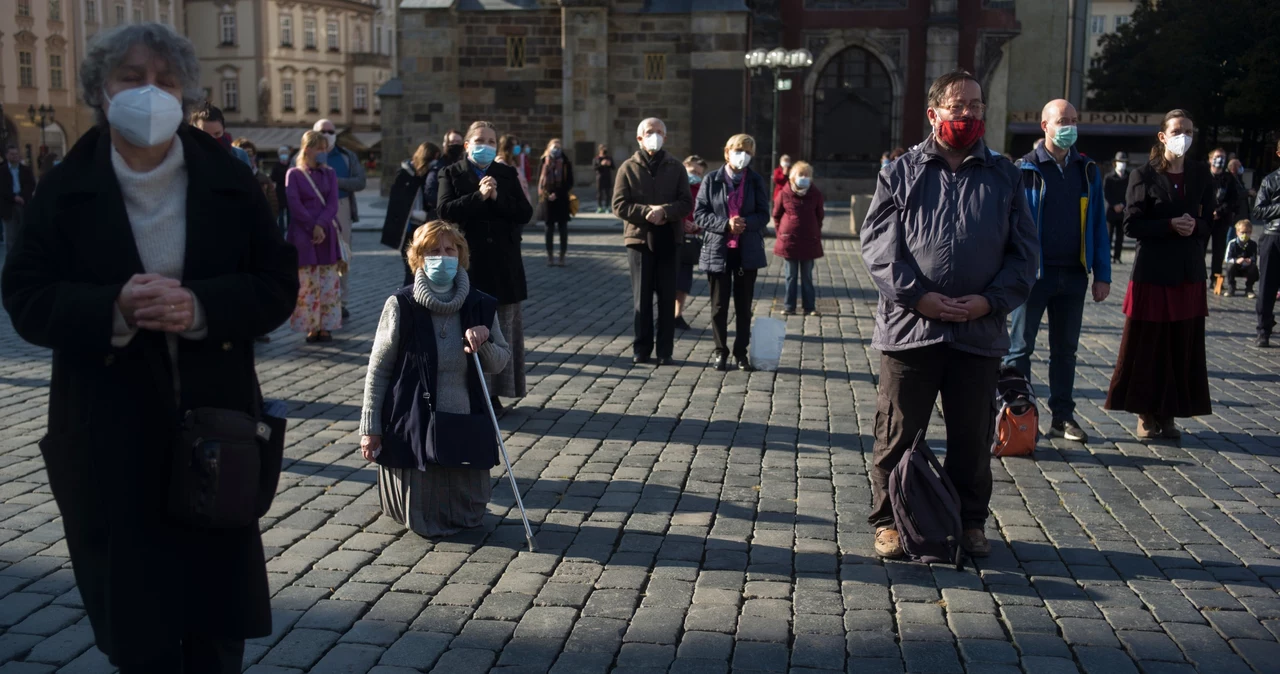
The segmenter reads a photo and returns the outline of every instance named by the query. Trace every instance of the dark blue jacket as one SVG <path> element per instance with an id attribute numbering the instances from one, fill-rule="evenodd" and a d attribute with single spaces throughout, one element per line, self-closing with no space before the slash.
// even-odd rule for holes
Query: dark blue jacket
<path id="1" fill-rule="evenodd" d="M 707 175 L 698 194 L 694 214 L 695 224 L 703 230 L 704 243 L 699 262 L 701 270 L 712 273 L 726 272 L 729 236 L 727 200 L 733 188 L 723 168 Z M 740 216 L 746 220 L 746 230 L 740 235 L 738 242 L 743 269 L 759 269 L 768 266 L 764 245 L 764 234 L 770 219 L 768 201 L 770 195 L 763 176 L 747 168 L 743 177 L 746 182 Z"/>
<path id="2" fill-rule="evenodd" d="M 880 171 L 874 196 L 860 232 L 863 259 L 880 294 L 872 347 L 882 351 L 899 351 L 943 343 L 958 350 L 982 356 L 1004 356 L 1010 344 L 1005 325 L 1008 313 L 1025 302 L 1034 281 L 1039 253 L 1038 233 L 1029 212 L 1018 168 L 980 141 L 953 173 L 932 136 Z M 992 312 L 981 318 L 966 322 L 949 322 L 927 318 L 915 310 L 918 302 L 926 292 L 937 292 L 952 298 L 978 293 L 988 300 Z"/>
<path id="3" fill-rule="evenodd" d="M 1087 190 L 1079 196 L 1079 217 L 1081 244 L 1081 265 L 1087 271 L 1092 273 L 1096 282 L 1111 283 L 1110 237 L 1106 219 L 1106 203 L 1101 172 L 1097 164 L 1086 156 L 1080 154 Z M 1037 163 L 1036 151 L 1032 151 L 1019 161 L 1019 167 L 1022 171 L 1027 203 L 1040 235 L 1043 240 L 1043 192 L 1045 188 L 1045 181 Z M 1038 277 L 1043 275 L 1043 251 L 1040 252 Z"/>

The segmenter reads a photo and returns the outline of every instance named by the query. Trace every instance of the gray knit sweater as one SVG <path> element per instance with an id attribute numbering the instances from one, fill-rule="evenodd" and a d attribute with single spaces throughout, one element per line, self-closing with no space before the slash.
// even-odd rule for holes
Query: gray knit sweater
<path id="1" fill-rule="evenodd" d="M 436 397 L 437 409 L 446 413 L 471 414 L 467 385 L 467 365 L 472 357 L 463 350 L 463 331 L 458 313 L 471 288 L 466 271 L 459 269 L 452 289 L 441 292 L 430 287 L 424 271 L 419 270 L 415 279 L 414 296 L 417 303 L 428 308 L 432 315 L 432 325 L 437 347 Z M 397 300 L 393 295 L 386 302 L 375 336 L 365 386 L 359 431 L 361 435 L 382 436 L 382 408 L 385 395 L 394 375 L 399 353 L 400 308 Z M 496 316 L 490 330 L 491 338 L 478 352 L 484 373 L 495 374 L 504 369 L 511 356 L 510 347 L 502 334 Z"/>

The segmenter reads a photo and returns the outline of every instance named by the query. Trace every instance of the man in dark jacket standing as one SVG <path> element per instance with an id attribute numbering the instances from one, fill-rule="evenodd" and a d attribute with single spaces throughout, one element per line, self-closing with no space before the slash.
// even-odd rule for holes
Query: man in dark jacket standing
<path id="1" fill-rule="evenodd" d="M 1265 177 L 1260 186 L 1252 213 L 1252 220 L 1264 222 L 1262 235 L 1258 241 L 1258 256 L 1260 280 L 1256 304 L 1258 318 L 1256 346 L 1266 348 L 1270 346 L 1270 337 L 1276 323 L 1274 313 L 1277 292 L 1280 292 L 1280 169 Z M 1280 142 L 1277 142 L 1276 153 L 1280 157 Z"/>
<path id="2" fill-rule="evenodd" d="M 1049 318 L 1049 408 L 1052 414 L 1050 435 L 1087 443 L 1088 436 L 1075 419 L 1073 394 L 1076 360 L 1087 290 L 1096 303 L 1105 300 L 1110 292 L 1111 270 L 1101 171 L 1093 161 L 1080 154 L 1075 147 L 1078 112 L 1067 100 L 1059 99 L 1047 103 L 1041 114 L 1045 142 L 1020 160 L 1028 206 L 1037 224 L 1041 248 L 1039 275 L 1025 304 L 1012 312 L 1010 330 L 1011 348 L 1003 363 L 1017 368 L 1027 380 L 1042 319 L 1047 310 Z M 1089 273 L 1094 277 L 1090 287 Z"/>
<path id="3" fill-rule="evenodd" d="M 930 137 L 879 172 L 876 190 L 861 233 L 863 259 L 880 294 L 872 346 L 882 352 L 872 474 L 874 505 L 868 520 L 876 529 L 876 554 L 889 559 L 903 554 L 887 492 L 888 475 L 929 421 L 936 400 L 941 393 L 947 433 L 945 468 L 961 500 L 962 547 L 973 556 L 986 556 L 991 550 L 983 530 L 992 489 L 990 448 L 994 426 L 993 398 L 1000 359 L 1010 348 L 1005 324 L 1008 313 L 1025 302 L 1035 278 L 1040 246 L 1017 167 L 983 144 L 985 107 L 979 83 L 968 72 L 956 71 L 936 79 L 929 90 L 927 115 L 933 130 Z"/>
<path id="4" fill-rule="evenodd" d="M 1121 262 L 1124 238 L 1125 238 L 1123 223 L 1126 194 L 1129 179 L 1128 172 L 1128 155 L 1122 151 L 1115 154 L 1112 171 L 1107 174 L 1104 183 L 1104 192 L 1107 210 L 1107 224 L 1113 238 L 1111 250 L 1113 262 Z"/>
<path id="5" fill-rule="evenodd" d="M 680 161 L 663 150 L 667 128 L 662 120 L 650 117 L 639 124 L 636 138 L 642 148 L 619 167 L 612 199 L 613 212 L 624 222 L 624 241 L 628 251 L 635 317 L 633 351 L 633 363 L 641 364 L 649 363 L 654 347 L 654 295 L 658 302 L 657 345 L 658 365 L 671 365 L 674 346 L 675 296 L 679 246 L 683 239 L 682 221 L 692 212 L 693 204 L 686 171 Z"/>
<path id="6" fill-rule="evenodd" d="M 1235 176 L 1227 171 L 1227 159 L 1225 149 L 1217 148 L 1211 151 L 1209 159 L 1216 203 L 1211 224 L 1211 241 L 1209 246 L 1211 254 L 1211 278 L 1222 274 L 1226 247 L 1236 221 L 1236 214 L 1239 202 L 1239 183 Z"/>
<path id="7" fill-rule="evenodd" d="M 36 180 L 31 168 L 21 163 L 20 150 L 15 146 L 11 146 L 6 149 L 5 161 L 2 165 L 4 170 L 0 174 L 0 179 L 3 183 L 0 187 L 0 221 L 3 225 L 3 240 L 8 245 L 12 245 L 17 232 L 20 228 L 25 209 L 34 195 Z"/>

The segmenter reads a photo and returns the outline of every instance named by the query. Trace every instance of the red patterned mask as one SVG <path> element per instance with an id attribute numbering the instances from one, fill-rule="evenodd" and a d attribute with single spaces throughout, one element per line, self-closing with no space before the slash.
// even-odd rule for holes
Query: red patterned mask
<path id="1" fill-rule="evenodd" d="M 939 120 L 936 129 L 937 136 L 947 147 L 957 150 L 969 150 L 985 133 L 985 122 L 980 119 L 959 119 L 955 120 Z"/>

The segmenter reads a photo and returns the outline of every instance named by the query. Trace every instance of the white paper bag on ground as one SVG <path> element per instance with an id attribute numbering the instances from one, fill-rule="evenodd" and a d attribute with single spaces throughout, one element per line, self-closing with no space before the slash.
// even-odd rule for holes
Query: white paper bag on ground
<path id="1" fill-rule="evenodd" d="M 779 365 L 785 339 L 786 325 L 782 320 L 764 317 L 756 317 L 753 321 L 749 354 L 752 365 L 759 370 L 768 371 L 776 371 Z"/>

